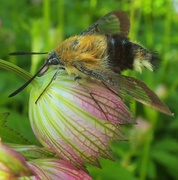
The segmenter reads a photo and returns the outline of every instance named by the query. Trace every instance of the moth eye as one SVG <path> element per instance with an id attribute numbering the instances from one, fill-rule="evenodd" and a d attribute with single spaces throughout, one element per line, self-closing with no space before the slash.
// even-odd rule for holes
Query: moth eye
<path id="1" fill-rule="evenodd" d="M 54 58 L 56 57 L 49 59 L 48 61 L 48 65 L 58 65 L 60 63 L 58 58 Z"/>

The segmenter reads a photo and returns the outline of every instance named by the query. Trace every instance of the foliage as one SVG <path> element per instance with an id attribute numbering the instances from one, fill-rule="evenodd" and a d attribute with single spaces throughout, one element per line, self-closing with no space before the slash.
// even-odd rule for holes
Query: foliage
<path id="1" fill-rule="evenodd" d="M 143 0 L 135 1 L 113 0 L 109 1 L 95 0 L 74 0 L 76 1 L 62 0 L 28 0 L 10 1 L 1 0 L 0 13 L 0 58 L 8 60 L 34 74 L 44 61 L 45 56 L 20 56 L 12 57 L 8 56 L 8 52 L 19 51 L 28 51 L 47 52 L 53 49 L 64 39 L 70 36 L 78 34 L 94 22 L 100 17 L 113 10 L 121 10 L 126 11 L 130 14 L 131 24 L 130 39 L 139 42 L 148 48 L 158 52 L 161 60 L 160 64 L 154 73 L 146 72 L 140 75 L 127 71 L 127 75 L 135 76 L 146 83 L 149 87 L 155 91 L 158 95 L 170 108 L 176 114 L 178 114 L 177 103 L 178 105 L 178 80 L 177 76 L 178 62 L 178 53 L 177 48 L 178 42 L 177 31 L 178 5 L 176 0 Z M 90 173 L 93 178 L 97 180 L 102 179 L 127 179 L 134 180 L 138 179 L 142 180 L 147 179 L 178 179 L 178 133 L 178 117 L 172 118 L 157 112 L 151 109 L 134 102 L 129 105 L 137 119 L 138 125 L 127 128 L 128 142 L 115 142 L 111 144 L 116 162 L 111 162 L 101 159 L 103 170 L 87 165 Z M 20 138 L 13 131 L 18 132 L 26 139 L 35 144 L 38 143 L 33 134 L 28 119 L 28 99 L 29 89 L 23 91 L 17 96 L 12 98 L 8 98 L 9 94 L 25 82 L 10 73 L 1 69 L 0 74 L 1 81 L 0 86 L 1 97 L 0 106 L 0 113 L 7 112 L 11 113 L 5 125 L 11 135 Z M 0 136 L 2 131 L 0 126 Z M 8 140 L 12 142 L 13 138 Z"/>

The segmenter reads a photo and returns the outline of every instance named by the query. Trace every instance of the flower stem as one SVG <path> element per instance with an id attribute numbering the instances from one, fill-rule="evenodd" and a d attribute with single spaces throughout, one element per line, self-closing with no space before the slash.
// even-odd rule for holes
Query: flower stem
<path id="1" fill-rule="evenodd" d="M 146 179 L 148 166 L 150 155 L 151 144 L 153 139 L 153 131 L 151 128 L 147 133 L 147 137 L 146 137 L 143 149 L 142 159 L 140 167 L 140 175 L 139 180 L 144 180 Z"/>
<path id="2" fill-rule="evenodd" d="M 11 63 L 4 60 L 0 59 L 0 68 L 2 68 L 10 71 L 18 75 L 24 79 L 28 81 L 32 76 L 32 75 L 23 69 Z"/>

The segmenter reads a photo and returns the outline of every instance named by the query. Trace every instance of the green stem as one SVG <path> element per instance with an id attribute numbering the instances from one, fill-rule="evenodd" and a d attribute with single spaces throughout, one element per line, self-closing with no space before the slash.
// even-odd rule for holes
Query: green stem
<path id="1" fill-rule="evenodd" d="M 148 131 L 146 135 L 147 137 L 144 144 L 142 158 L 140 169 L 140 175 L 139 180 L 144 180 L 148 177 L 145 176 L 147 176 L 148 164 L 150 156 L 150 150 L 153 137 L 153 133 L 151 128 L 150 131 Z"/>
<path id="2" fill-rule="evenodd" d="M 43 3 L 43 18 L 45 19 L 43 19 L 45 23 L 45 28 L 43 29 L 45 37 L 45 47 L 48 49 L 50 49 L 50 39 L 49 35 L 50 25 L 50 14 L 51 4 L 49 0 L 44 0 Z"/>
<path id="3" fill-rule="evenodd" d="M 18 75 L 27 81 L 30 79 L 31 79 L 32 75 L 23 69 L 7 61 L 3 60 L 0 59 L 0 68 L 2 68 L 10 71 Z M 34 81 L 31 83 L 35 83 L 35 79 Z"/>
<path id="4" fill-rule="evenodd" d="M 138 11 L 136 3 L 140 4 L 141 7 L 141 1 L 143 0 L 139 0 L 137 1 L 131 1 L 130 17 L 130 24 L 131 24 L 129 36 L 132 40 L 136 40 L 138 35 L 138 31 L 140 27 L 141 21 L 141 19 L 142 13 L 140 8 Z M 134 26 L 132 25 L 133 23 L 134 25 Z M 137 18 L 136 16 L 137 13 Z"/>
<path id="5" fill-rule="evenodd" d="M 64 0 L 60 0 L 59 2 L 58 0 L 58 17 L 59 17 L 57 29 L 57 34 L 58 38 L 57 36 L 58 42 L 58 43 L 62 41 L 64 38 L 64 33 L 65 21 L 64 12 L 65 14 Z"/>
<path id="6" fill-rule="evenodd" d="M 90 0 L 90 6 L 91 10 L 94 10 L 95 9 L 97 4 L 97 0 Z"/>

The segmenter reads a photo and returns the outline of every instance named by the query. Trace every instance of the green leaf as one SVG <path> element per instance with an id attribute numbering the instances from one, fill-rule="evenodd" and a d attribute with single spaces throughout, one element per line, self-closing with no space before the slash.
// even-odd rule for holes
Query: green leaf
<path id="1" fill-rule="evenodd" d="M 6 121 L 7 117 L 11 114 L 8 112 L 0 114 L 0 128 L 3 126 Z"/>
<path id="2" fill-rule="evenodd" d="M 165 170 L 170 173 L 173 177 L 178 178 L 178 160 L 177 156 L 178 158 L 177 154 L 161 151 L 155 151 L 152 155 L 157 162 L 161 165 L 164 166 Z"/>
<path id="3" fill-rule="evenodd" d="M 149 178 L 151 179 L 155 179 L 157 174 L 156 171 L 156 166 L 154 162 L 153 162 L 151 158 L 150 159 L 148 162 L 148 166 L 147 173 Z"/>
<path id="4" fill-rule="evenodd" d="M 114 162 L 103 159 L 100 160 L 102 168 L 103 169 L 99 169 L 90 165 L 87 166 L 88 171 L 89 169 L 90 175 L 91 175 L 93 179 L 98 180 L 106 180 L 110 179 L 115 180 L 127 180 L 125 179 L 132 180 L 139 180 L 131 173 L 133 172 L 129 171 L 126 167 L 121 166 L 121 164 Z"/>
<path id="5" fill-rule="evenodd" d="M 7 119 L 10 114 L 11 113 L 6 112 L 8 113 L 4 113 L 0 114 L 0 137 L 1 137 L 3 142 L 16 143 L 21 144 L 19 143 L 26 144 L 32 144 L 29 141 L 17 132 L 10 128 L 5 125 L 5 124 L 7 121 Z"/>
<path id="6" fill-rule="evenodd" d="M 156 143 L 154 147 L 154 151 L 161 151 L 174 152 L 178 152 L 178 141 L 174 139 L 166 138 L 168 139 L 164 139 Z"/>

